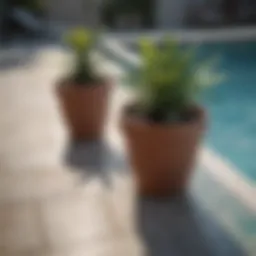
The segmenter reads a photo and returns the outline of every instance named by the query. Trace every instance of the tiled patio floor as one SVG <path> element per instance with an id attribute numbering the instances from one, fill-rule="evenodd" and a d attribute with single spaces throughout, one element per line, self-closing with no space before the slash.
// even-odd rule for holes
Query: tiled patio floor
<path id="1" fill-rule="evenodd" d="M 0 206 L 0 256 L 82 256 L 151 255 L 156 256 L 185 255 L 207 255 L 226 256 L 247 255 L 241 246 L 252 251 L 255 238 L 254 215 L 226 190 L 212 179 L 202 168 L 198 169 L 189 195 L 164 201 L 148 200 L 136 197 L 132 178 L 123 153 L 122 142 L 116 129 L 120 106 L 126 99 L 126 95 L 122 89 L 114 89 L 109 126 L 106 130 L 106 137 L 104 142 L 70 144 L 67 138 L 67 132 L 60 116 L 54 93 L 54 81 L 60 76 L 66 58 L 62 51 L 54 47 L 46 47 L 36 51 L 17 52 L 11 58 L 5 57 L 0 60 Z M 24 61 L 16 62 L 16 56 Z M 236 237 L 228 234 L 234 232 Z M 250 225 L 251 229 L 243 228 Z"/>

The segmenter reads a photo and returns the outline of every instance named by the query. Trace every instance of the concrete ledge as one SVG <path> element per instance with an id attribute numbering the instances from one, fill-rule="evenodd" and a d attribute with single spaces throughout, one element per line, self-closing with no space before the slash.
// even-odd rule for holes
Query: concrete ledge
<path id="1" fill-rule="evenodd" d="M 121 40 L 125 40 L 125 42 L 136 42 L 139 38 L 144 37 L 148 37 L 156 41 L 160 40 L 165 34 L 173 36 L 176 40 L 184 42 L 212 42 L 235 41 L 239 41 L 256 40 L 256 26 L 252 26 L 250 27 L 236 27 L 228 28 L 206 29 L 183 29 L 161 30 L 152 30 L 132 32 L 118 33 L 110 33 L 106 34 L 107 38 L 117 39 Z"/>

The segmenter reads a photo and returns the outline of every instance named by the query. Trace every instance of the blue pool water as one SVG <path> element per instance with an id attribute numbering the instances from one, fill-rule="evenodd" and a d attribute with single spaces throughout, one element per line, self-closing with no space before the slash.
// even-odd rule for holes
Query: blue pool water
<path id="1" fill-rule="evenodd" d="M 203 98 L 203 102 L 207 108 L 209 113 L 209 130 L 206 139 L 206 144 L 220 154 L 232 162 L 241 172 L 245 176 L 255 182 L 256 180 L 256 42 L 242 42 L 240 43 L 217 43 L 204 45 L 200 48 L 200 52 L 203 56 L 210 55 L 216 55 L 220 56 L 220 69 L 225 71 L 227 75 L 227 79 L 218 86 L 211 89 L 206 92 Z"/>

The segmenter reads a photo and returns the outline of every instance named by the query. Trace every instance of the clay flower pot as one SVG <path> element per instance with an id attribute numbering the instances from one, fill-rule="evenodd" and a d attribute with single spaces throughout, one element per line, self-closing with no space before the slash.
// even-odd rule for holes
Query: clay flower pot
<path id="1" fill-rule="evenodd" d="M 139 193 L 146 196 L 161 197 L 169 196 L 184 191 L 189 180 L 195 161 L 197 149 L 204 130 L 205 118 L 203 109 L 196 107 L 193 111 L 193 117 L 189 122 L 170 124 L 165 124 L 151 123 L 146 120 L 131 113 L 125 109 L 122 116 L 121 125 L 124 135 L 125 135 L 129 158 L 136 177 L 137 185 Z"/>
<path id="2" fill-rule="evenodd" d="M 107 81 L 101 83 L 83 86 L 82 85 L 62 84 L 57 87 L 57 91 L 63 115 L 69 129 L 71 135 L 74 140 L 87 140 L 100 139 L 103 135 L 105 120 L 107 114 L 110 85 L 111 84 Z"/>

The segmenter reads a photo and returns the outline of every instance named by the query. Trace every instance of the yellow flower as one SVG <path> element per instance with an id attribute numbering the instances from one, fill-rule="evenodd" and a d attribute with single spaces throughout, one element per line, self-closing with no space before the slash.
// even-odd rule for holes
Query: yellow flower
<path id="1" fill-rule="evenodd" d="M 74 49 L 79 51 L 83 51 L 87 49 L 89 46 L 91 42 L 92 34 L 89 30 L 86 30 L 82 28 L 77 28 L 67 33 L 66 37 L 64 38 L 66 39 L 65 41 Z"/>

